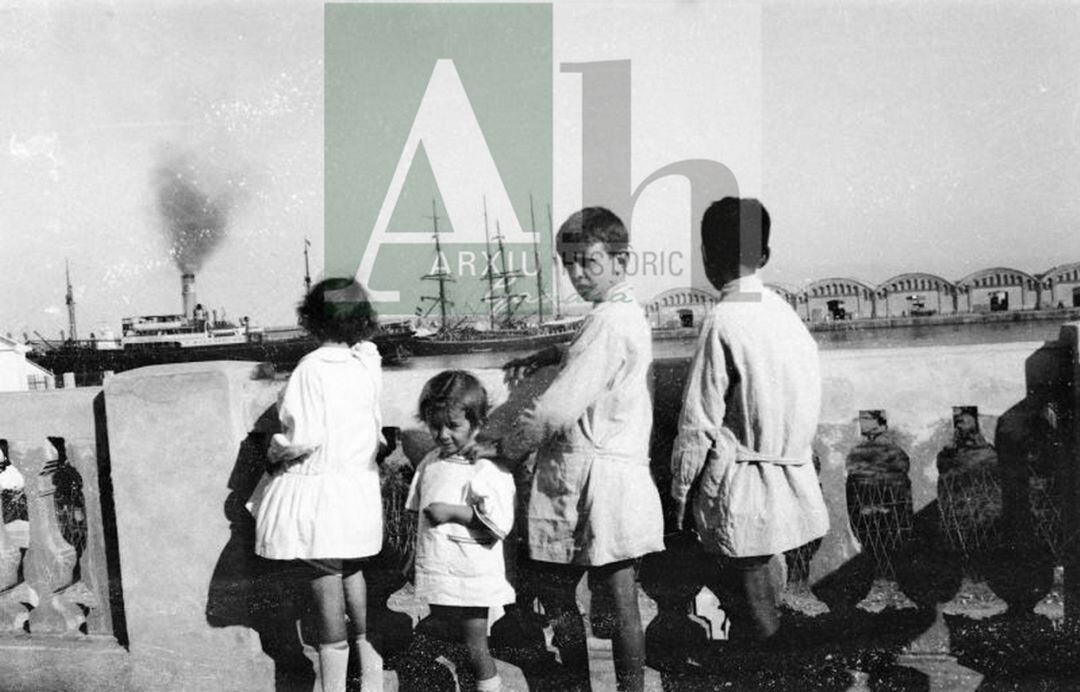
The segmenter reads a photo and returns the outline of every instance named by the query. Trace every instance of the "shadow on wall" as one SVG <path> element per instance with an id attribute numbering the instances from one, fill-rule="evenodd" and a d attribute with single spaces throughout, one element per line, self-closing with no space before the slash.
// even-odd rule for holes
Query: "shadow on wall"
<path id="1" fill-rule="evenodd" d="M 245 626 L 258 632 L 263 650 L 274 662 L 278 689 L 290 689 L 296 684 L 312 682 L 311 664 L 303 655 L 296 624 L 304 608 L 303 571 L 292 562 L 265 560 L 254 553 L 255 533 L 254 519 L 245 506 L 266 467 L 266 454 L 270 439 L 280 428 L 275 407 L 270 407 L 261 414 L 240 448 L 227 484 L 230 491 L 222 510 L 230 525 L 230 537 L 217 560 L 208 589 L 206 611 L 207 622 L 213 627 Z"/>
<path id="2" fill-rule="evenodd" d="M 995 423 L 967 403 L 952 410 L 952 420 L 915 448 L 909 435 L 888 429 L 887 411 L 863 411 L 858 435 L 853 424 L 818 432 L 849 450 L 844 476 L 825 478 L 863 550 L 812 585 L 812 593 L 829 611 L 818 615 L 787 609 L 782 653 L 731 650 L 721 641 L 710 641 L 702 620 L 693 618 L 691 602 L 703 585 L 714 582 L 715 561 L 673 530 L 669 461 L 679 414 L 686 360 L 661 360 L 654 363 L 654 423 L 650 452 L 668 527 L 667 550 L 644 559 L 640 583 L 659 608 L 657 617 L 645 625 L 649 665 L 661 671 L 666 689 L 713 687 L 721 680 L 752 688 L 787 678 L 817 689 L 848 689 L 855 669 L 868 675 L 870 687 L 928 689 L 928 676 L 897 663 L 905 654 L 955 654 L 963 665 L 1005 681 L 1019 670 L 1049 675 L 1079 656 L 1066 638 L 1032 613 L 1036 604 L 1051 588 L 1054 564 L 1060 564 L 1062 544 L 1060 489 L 1068 456 L 1068 377 L 1047 365 L 1060 362 L 1060 350 L 1042 348 L 1027 359 L 1028 394 L 998 418 L 992 446 L 982 434 Z M 280 689 L 310 681 L 311 665 L 302 652 L 295 622 L 306 608 L 301 574 L 253 555 L 254 524 L 244 506 L 264 468 L 267 441 L 278 428 L 273 408 L 264 412 L 239 451 L 228 485 L 231 492 L 224 508 L 232 533 L 220 556 L 208 591 L 207 620 L 214 626 L 240 625 L 258 630 L 264 650 L 276 661 Z M 386 600 L 406 582 L 402 574 L 416 527 L 403 505 L 415 466 L 434 445 L 422 424 L 399 431 L 400 448 L 382 467 L 387 522 L 386 547 L 373 566 L 368 588 L 373 630 L 390 633 L 394 643 L 384 649 L 388 668 L 397 669 L 402 689 L 425 689 L 452 684 L 453 676 L 439 659 L 458 660 L 461 652 L 437 623 L 425 618 L 413 631 L 410 618 L 387 610 Z M 557 688 L 559 666 L 543 645 L 544 616 L 536 609 L 538 589 L 516 535 L 506 542 L 508 568 L 519 598 L 493 627 L 491 645 L 499 658 L 521 665 L 532 689 Z M 1009 606 L 1006 614 L 980 621 L 943 615 L 943 605 L 955 598 L 965 577 L 982 579 Z M 510 392 L 509 400 L 490 414 L 489 429 L 503 431 L 551 380 L 552 371 Z M 786 555 L 788 593 L 811 591 L 809 566 L 818 546 L 812 543 Z M 925 469 L 910 469 L 913 460 L 935 459 L 938 471 L 936 499 L 914 511 L 911 479 L 923 477 Z M 895 581 L 898 599 L 871 613 L 862 602 L 882 577 Z M 530 484 L 531 468 L 527 463 L 515 470 L 522 508 Z M 594 634 L 605 631 L 603 601 L 594 599 L 590 612 Z M 1010 642 L 1009 656 L 1002 656 L 1002 642 Z"/>
<path id="3" fill-rule="evenodd" d="M 847 504 L 841 514 L 863 546 L 859 553 L 813 585 L 812 593 L 829 608 L 825 616 L 787 610 L 785 654 L 755 662 L 752 655 L 724 650 L 723 642 L 708 642 L 706 629 L 690 615 L 692 599 L 716 567 L 696 546 L 670 534 L 666 552 L 646 558 L 641 580 L 646 592 L 657 601 L 659 614 L 647 627 L 649 664 L 665 672 L 665 687 L 682 688 L 694 679 L 711 684 L 724 677 L 755 685 L 754 669 L 766 668 L 775 677 L 790 665 L 792 678 L 825 690 L 850 685 L 849 669 L 868 673 L 871 683 L 926 689 L 929 680 L 920 673 L 895 666 L 899 655 L 955 653 L 963 664 L 996 679 L 1059 679 L 1062 666 L 1076 666 L 1080 657 L 1068 644 L 1069 636 L 1033 609 L 1052 587 L 1054 566 L 1063 560 L 1061 487 L 1066 477 L 1070 373 L 1057 369 L 1062 363 L 1060 345 L 1050 343 L 1026 359 L 1027 396 L 1006 411 L 998 421 L 978 415 L 977 406 L 955 406 L 951 420 L 913 450 L 914 441 L 902 431 L 889 430 L 885 411 L 862 411 L 858 438 L 850 425 L 824 434 L 849 449 L 844 479 L 834 478 L 843 490 L 831 500 Z M 653 472 L 661 489 L 671 530 L 671 506 L 666 492 L 671 480 L 667 464 L 675 435 L 685 361 L 656 362 L 655 417 L 652 444 Z M 1008 607 L 1006 614 L 982 620 L 943 615 L 942 607 L 958 595 L 964 578 L 985 582 Z M 925 476 L 925 469 L 911 469 L 911 459 L 935 459 L 939 471 L 934 500 L 914 511 L 911 479 Z M 792 567 L 809 562 L 817 547 L 810 544 L 787 554 L 789 592 L 809 585 L 808 571 Z M 892 581 L 892 600 L 868 604 L 876 578 Z M 797 671 L 803 666 L 820 672 L 814 681 Z M 981 431 L 997 427 L 993 446 Z"/>
<path id="4" fill-rule="evenodd" d="M 107 427 L 107 415 L 104 392 L 99 392 L 93 399 L 94 422 L 98 472 L 99 496 L 101 507 L 103 541 L 105 552 L 106 571 L 108 575 L 108 593 L 112 618 L 113 632 L 119 644 L 127 648 L 129 644 L 123 600 L 123 591 L 112 478 Z"/>

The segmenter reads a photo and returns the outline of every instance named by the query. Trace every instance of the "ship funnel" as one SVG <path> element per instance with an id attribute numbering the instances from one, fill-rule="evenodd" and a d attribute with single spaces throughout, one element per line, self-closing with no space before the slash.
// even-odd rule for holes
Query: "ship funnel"
<path id="1" fill-rule="evenodd" d="M 192 320 L 196 303 L 195 282 L 195 277 L 193 273 L 184 273 L 182 276 L 182 300 L 183 312 L 186 319 Z"/>

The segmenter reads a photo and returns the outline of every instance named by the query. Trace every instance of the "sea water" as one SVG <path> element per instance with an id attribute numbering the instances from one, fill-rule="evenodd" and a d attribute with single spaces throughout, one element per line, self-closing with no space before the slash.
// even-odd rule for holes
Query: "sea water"
<path id="1" fill-rule="evenodd" d="M 855 328 L 844 330 L 812 332 L 821 350 L 889 348 L 946 345 L 970 345 L 994 343 L 1051 341 L 1057 339 L 1061 327 L 1067 320 L 1039 320 L 1008 322 L 988 322 L 961 324 L 938 324 L 903 326 L 884 328 Z M 517 351 L 492 351 L 480 353 L 421 357 L 413 357 L 403 366 L 409 368 L 438 369 L 459 368 L 466 369 L 499 368 L 509 360 L 529 355 L 529 350 Z M 693 355 L 696 338 L 658 338 L 653 341 L 654 359 L 689 357 Z"/>

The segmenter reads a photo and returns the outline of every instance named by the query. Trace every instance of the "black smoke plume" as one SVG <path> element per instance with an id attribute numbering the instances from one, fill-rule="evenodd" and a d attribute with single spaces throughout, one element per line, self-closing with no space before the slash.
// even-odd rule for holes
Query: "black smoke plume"
<path id="1" fill-rule="evenodd" d="M 225 237 L 229 219 L 236 197 L 227 184 L 212 184 L 206 170 L 201 170 L 192 156 L 174 156 L 162 162 L 152 175 L 169 253 L 182 272 L 196 272 Z"/>

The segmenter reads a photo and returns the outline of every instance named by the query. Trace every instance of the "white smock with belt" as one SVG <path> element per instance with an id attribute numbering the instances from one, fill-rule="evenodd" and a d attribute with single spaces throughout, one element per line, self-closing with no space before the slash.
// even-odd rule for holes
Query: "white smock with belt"
<path id="1" fill-rule="evenodd" d="M 821 385 L 817 344 L 793 309 L 752 274 L 724 285 L 719 301 L 704 322 L 687 380 L 672 461 L 672 495 L 683 506 L 691 489 L 698 484 L 693 501 L 693 512 L 702 544 L 707 551 L 733 557 L 774 555 L 800 546 L 826 534 L 829 520 L 811 454 L 820 411 Z"/>
<path id="2" fill-rule="evenodd" d="M 264 474 L 247 505 L 256 522 L 256 553 L 270 559 L 347 559 L 373 556 L 382 550 L 383 520 L 379 471 L 376 461 L 381 435 L 381 360 L 374 343 L 361 342 L 351 348 L 341 345 L 324 345 L 304 357 L 291 374 L 278 406 L 283 432 L 273 437 L 269 456 L 275 472 Z"/>
<path id="3" fill-rule="evenodd" d="M 663 550 L 663 519 L 659 493 L 651 473 L 649 452 L 652 423 L 652 404 L 648 383 L 652 355 L 650 327 L 628 284 L 623 282 L 609 290 L 603 301 L 596 304 L 563 356 L 561 368 L 553 382 L 502 442 L 504 453 L 513 458 L 538 447 L 526 516 L 529 553 L 534 560 L 597 567 Z"/>

